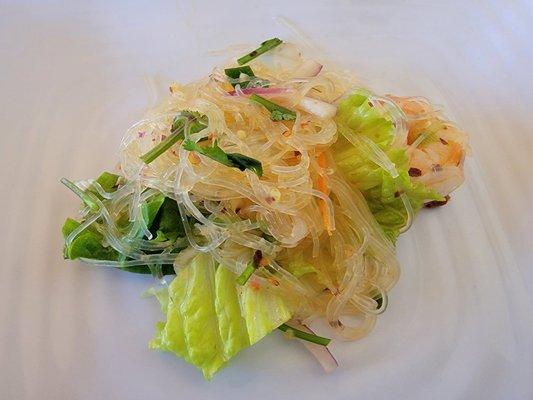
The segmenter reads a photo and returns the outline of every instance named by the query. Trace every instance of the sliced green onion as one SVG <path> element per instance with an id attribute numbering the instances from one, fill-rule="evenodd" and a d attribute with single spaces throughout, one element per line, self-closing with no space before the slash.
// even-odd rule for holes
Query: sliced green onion
<path id="1" fill-rule="evenodd" d="M 199 132 L 207 127 L 208 122 L 206 117 L 198 113 L 188 111 L 184 111 L 174 119 L 171 129 L 171 134 L 149 151 L 140 157 L 144 162 L 145 164 L 149 164 L 180 140 L 184 139 L 184 133 L 186 122 L 190 123 L 189 127 L 190 135 Z"/>
<path id="2" fill-rule="evenodd" d="M 244 271 L 237 277 L 236 282 L 243 287 L 250 278 L 256 269 L 251 261 L 250 263 L 248 263 Z"/>
<path id="3" fill-rule="evenodd" d="M 237 283 L 242 286 L 246 284 L 246 283 L 257 268 L 259 268 L 261 261 L 263 257 L 261 250 L 255 250 L 252 261 L 248 263 L 246 268 L 245 269 L 237 279 Z"/>
<path id="4" fill-rule="evenodd" d="M 251 100 L 261 105 L 271 112 L 271 116 L 272 120 L 276 121 L 287 120 L 292 120 L 296 119 L 296 113 L 293 111 L 275 103 L 270 101 L 265 98 L 254 93 L 250 97 Z"/>
<path id="5" fill-rule="evenodd" d="M 237 60 L 238 64 L 241 65 L 246 64 L 260 55 L 274 48 L 283 42 L 277 38 L 272 38 L 261 43 L 260 47 L 247 54 L 243 56 Z"/>
<path id="6" fill-rule="evenodd" d="M 250 67 L 245 65 L 243 66 L 225 69 L 225 73 L 228 77 L 231 84 L 234 88 L 237 84 L 243 89 L 247 88 L 251 86 L 256 87 L 269 87 L 269 80 L 263 79 L 256 77 L 253 71 Z M 250 79 L 241 81 L 241 74 L 247 75 Z"/>
<path id="7" fill-rule="evenodd" d="M 61 181 L 64 185 L 81 198 L 84 203 L 93 211 L 98 211 L 99 207 L 94 199 L 91 194 L 87 193 L 81 189 L 74 183 L 66 178 L 62 178 Z"/>
<path id="8" fill-rule="evenodd" d="M 250 77 L 254 77 L 255 76 L 251 67 L 247 66 L 239 66 L 241 67 L 228 68 L 224 70 L 226 75 L 233 79 L 239 79 L 241 74 L 244 74 Z"/>
<path id="9" fill-rule="evenodd" d="M 323 346 L 327 346 L 330 343 L 331 339 L 323 337 L 306 332 L 297 329 L 290 326 L 286 324 L 283 324 L 278 327 L 281 331 L 286 332 L 293 335 L 294 337 Z"/>

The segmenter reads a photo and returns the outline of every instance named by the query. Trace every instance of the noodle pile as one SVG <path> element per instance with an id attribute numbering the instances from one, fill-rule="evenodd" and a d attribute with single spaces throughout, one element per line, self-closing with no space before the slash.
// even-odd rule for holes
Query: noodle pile
<path id="1" fill-rule="evenodd" d="M 337 337 L 348 340 L 360 339 L 373 328 L 377 316 L 387 307 L 387 294 L 398 280 L 399 268 L 393 240 L 380 226 L 359 183 L 350 178 L 338 166 L 344 156 L 339 150 L 341 131 L 343 146 L 356 149 L 394 183 L 406 179 L 381 146 L 348 126 L 341 126 L 335 115 L 340 102 L 357 89 L 354 78 L 343 72 L 327 69 L 314 60 L 304 59 L 295 45 L 284 43 L 247 63 L 254 73 L 246 87 L 226 74 L 224 68 L 215 68 L 206 79 L 185 85 L 172 84 L 170 97 L 127 131 L 121 142 L 120 178 L 114 191 L 105 190 L 96 180 L 76 182 L 81 191 L 95 192 L 82 212 L 82 222 L 65 237 L 66 247 L 91 228 L 100 234 L 108 247 L 120 255 L 118 259 L 107 260 L 81 256 L 82 261 L 99 266 L 131 268 L 147 265 L 153 275 L 160 278 L 172 267 L 177 275 L 198 253 L 208 254 L 211 260 L 239 276 L 259 253 L 262 260 L 246 285 L 279 296 L 290 307 L 293 323 L 303 324 L 324 317 Z M 442 190 L 431 199 L 439 199 L 461 184 L 466 137 L 457 145 L 453 140 L 458 130 L 420 98 L 379 97 L 368 92 L 368 110 L 388 115 L 394 131 L 392 148 L 406 148 L 415 168 L 409 168 L 409 176 L 428 185 L 436 179 Z M 183 237 L 174 240 L 156 238 L 147 224 L 146 208 L 140 206 L 162 195 L 177 202 L 176 218 L 183 226 Z M 261 162 L 262 174 L 246 169 L 231 168 L 183 146 L 186 141 L 205 147 L 218 146 L 226 153 L 237 153 Z M 192 129 L 193 119 L 184 120 L 183 140 L 179 140 L 148 164 L 141 157 L 166 139 L 183 110 L 205 118 L 205 129 Z M 424 203 L 413 204 L 402 184 L 396 184 L 392 193 L 402 207 L 401 232 L 409 228 L 414 214 Z M 255 93 L 295 113 L 293 120 L 275 120 L 266 108 L 249 98 Z M 446 154 L 446 163 L 438 164 L 440 154 Z"/>
<path id="2" fill-rule="evenodd" d="M 292 301 L 296 319 L 304 321 L 317 317 L 326 317 L 330 325 L 345 339 L 361 338 L 373 327 L 376 317 L 386 306 L 386 295 L 398 278 L 399 270 L 393 245 L 381 231 L 369 210 L 363 197 L 354 185 L 347 182 L 335 167 L 330 147 L 337 140 L 337 129 L 334 117 L 323 118 L 299 109 L 298 105 L 305 96 L 333 104 L 353 83 L 334 71 L 323 71 L 315 77 L 298 77 L 298 71 L 305 62 L 298 56 L 287 61 L 287 54 L 296 49 L 287 43 L 284 48 L 274 51 L 268 64 L 260 58 L 250 63 L 256 75 L 270 81 L 270 100 L 296 111 L 297 116 L 293 123 L 272 121 L 268 112 L 248 98 L 238 87 L 233 95 L 228 94 L 232 89 L 221 69 L 215 69 L 207 79 L 184 86 L 173 85 L 171 99 L 149 113 L 145 119 L 130 129 L 123 139 L 121 169 L 131 187 L 133 211 L 141 193 L 145 198 L 151 194 L 146 188 L 161 192 L 177 201 L 190 245 L 196 252 L 209 252 L 220 264 L 240 274 L 253 255 L 254 250 L 260 250 L 268 260 L 269 269 L 264 269 L 254 276 L 260 285 L 270 285 Z M 208 158 L 188 152 L 179 143 L 147 166 L 138 158 L 167 136 L 173 120 L 181 110 L 197 111 L 208 117 L 208 127 L 200 132 L 186 137 L 196 142 L 203 138 L 215 139 L 225 152 L 239 152 L 262 162 L 264 173 L 261 178 L 252 172 L 226 168 Z M 298 279 L 283 267 L 294 258 L 304 260 L 316 269 L 315 279 Z M 135 247 L 128 243 L 121 245 L 121 252 L 131 248 L 128 256 L 138 257 L 144 242 Z M 318 178 L 324 178 L 330 191 L 329 195 L 317 189 Z M 325 205 L 330 232 L 325 227 L 320 209 L 322 201 Z M 341 322 L 341 316 L 357 316 L 354 326 Z M 326 159 L 326 167 L 321 167 L 317 160 L 321 153 Z M 197 221 L 190 223 L 189 215 Z"/>

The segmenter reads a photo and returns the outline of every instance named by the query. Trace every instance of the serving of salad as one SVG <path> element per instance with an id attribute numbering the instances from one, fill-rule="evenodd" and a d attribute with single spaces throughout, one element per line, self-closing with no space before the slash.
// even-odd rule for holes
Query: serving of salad
<path id="1" fill-rule="evenodd" d="M 172 83 L 169 97 L 128 130 L 122 139 L 118 172 L 103 172 L 95 180 L 61 181 L 83 201 L 78 216 L 63 223 L 64 257 L 91 265 L 150 275 L 156 280 L 148 292 L 160 302 L 162 314 L 149 348 L 170 352 L 199 368 L 208 380 L 234 356 L 276 330 L 300 341 L 314 354 L 327 372 L 338 366 L 327 346 L 331 339 L 355 340 L 366 336 L 388 304 L 388 294 L 400 276 L 395 250 L 398 235 L 408 230 L 420 208 L 445 205 L 451 192 L 464 182 L 463 167 L 467 146 L 467 136 L 424 98 L 378 95 L 356 81 L 350 74 L 326 66 L 314 59 L 304 58 L 297 45 L 273 38 L 224 66 L 214 68 L 207 78 L 185 85 Z M 330 330 L 320 337 L 310 329 L 310 324 L 317 319 L 325 320 Z"/>

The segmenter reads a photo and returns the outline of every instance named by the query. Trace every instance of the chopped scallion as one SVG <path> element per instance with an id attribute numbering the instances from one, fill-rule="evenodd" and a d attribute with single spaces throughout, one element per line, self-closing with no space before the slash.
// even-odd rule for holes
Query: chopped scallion
<path id="1" fill-rule="evenodd" d="M 245 55 L 238 59 L 237 61 L 240 66 L 247 63 L 264 53 L 274 48 L 283 42 L 277 38 L 272 38 L 261 43 L 260 47 Z"/>
<path id="2" fill-rule="evenodd" d="M 171 129 L 171 134 L 149 151 L 140 157 L 146 164 L 149 164 L 180 140 L 184 139 L 184 135 L 186 124 L 189 123 L 189 133 L 192 134 L 199 132 L 207 127 L 208 122 L 207 117 L 197 112 L 183 111 L 174 119 Z"/>
<path id="3" fill-rule="evenodd" d="M 250 263 L 248 263 L 244 271 L 237 277 L 236 281 L 239 285 L 244 286 L 256 269 L 251 261 Z"/>
<path id="4" fill-rule="evenodd" d="M 228 68 L 224 70 L 226 75 L 232 79 L 236 79 L 240 78 L 241 74 L 244 74 L 250 77 L 254 77 L 255 76 L 251 67 L 245 65 L 245 66 L 236 67 L 232 68 Z"/>
<path id="5" fill-rule="evenodd" d="M 268 100 L 265 98 L 254 93 L 250 97 L 251 100 L 261 105 L 271 112 L 271 119 L 275 121 L 292 120 L 296 119 L 296 113 L 293 111 Z"/>
<path id="6" fill-rule="evenodd" d="M 290 326 L 286 324 L 283 324 L 278 327 L 281 331 L 286 332 L 293 335 L 294 337 L 310 342 L 320 345 L 325 346 L 330 343 L 331 339 L 323 337 L 306 332 L 297 329 Z"/>

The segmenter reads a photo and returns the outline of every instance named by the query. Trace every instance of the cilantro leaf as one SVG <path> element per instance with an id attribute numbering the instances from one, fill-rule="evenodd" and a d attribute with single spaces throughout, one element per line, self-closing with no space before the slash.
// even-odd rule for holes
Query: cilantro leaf
<path id="1" fill-rule="evenodd" d="M 239 153 L 227 153 L 219 147 L 216 142 L 211 146 L 200 146 L 196 143 L 190 140 L 184 140 L 183 146 L 186 150 L 197 152 L 205 156 L 226 166 L 236 168 L 242 171 L 248 169 L 262 177 L 263 171 L 261 162 L 257 160 Z"/>

